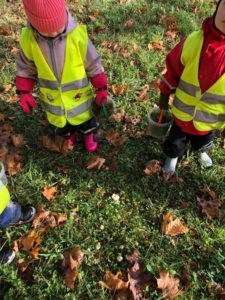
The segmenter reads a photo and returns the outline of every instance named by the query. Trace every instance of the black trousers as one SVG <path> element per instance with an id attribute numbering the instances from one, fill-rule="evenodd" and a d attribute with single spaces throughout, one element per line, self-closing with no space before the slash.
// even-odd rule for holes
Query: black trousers
<path id="1" fill-rule="evenodd" d="M 182 156 L 186 150 L 189 142 L 190 142 L 191 145 L 194 151 L 199 151 L 203 152 L 212 147 L 213 143 L 213 140 L 215 136 L 215 131 L 211 131 L 207 134 L 202 136 L 198 135 L 191 135 L 182 131 L 181 128 L 174 123 L 171 128 L 169 134 L 164 143 L 163 147 L 163 151 L 165 155 L 171 158 L 174 158 Z"/>
<path id="2" fill-rule="evenodd" d="M 74 132 L 78 132 L 85 135 L 85 134 L 89 134 L 96 130 L 99 126 L 99 124 L 96 120 L 95 117 L 94 117 L 89 120 L 79 125 L 72 125 L 67 122 L 67 124 L 62 128 L 56 128 L 55 126 L 54 130 L 56 135 L 65 136 L 71 136 Z"/>

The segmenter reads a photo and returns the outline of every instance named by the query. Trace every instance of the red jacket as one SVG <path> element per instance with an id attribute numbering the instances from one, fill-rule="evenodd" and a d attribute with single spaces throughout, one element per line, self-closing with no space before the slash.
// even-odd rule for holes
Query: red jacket
<path id="1" fill-rule="evenodd" d="M 198 76 L 202 93 L 208 89 L 224 74 L 225 70 L 225 36 L 214 27 L 213 23 L 213 19 L 212 17 L 205 20 L 202 25 L 202 29 L 204 33 L 204 42 L 202 48 L 199 65 L 199 72 Z M 166 63 L 167 71 L 164 76 L 165 80 L 173 87 L 177 86 L 184 68 L 181 62 L 181 56 L 183 45 L 185 40 L 183 40 L 173 48 L 169 53 L 166 58 Z M 186 122 L 180 120 L 174 117 L 176 123 L 183 131 L 193 135 L 203 135 L 209 133 L 205 131 L 198 131 L 194 126 L 192 121 Z M 170 94 L 174 93 L 174 90 L 170 89 L 168 85 L 163 81 L 161 81 L 159 86 L 160 90 L 163 94 Z"/>

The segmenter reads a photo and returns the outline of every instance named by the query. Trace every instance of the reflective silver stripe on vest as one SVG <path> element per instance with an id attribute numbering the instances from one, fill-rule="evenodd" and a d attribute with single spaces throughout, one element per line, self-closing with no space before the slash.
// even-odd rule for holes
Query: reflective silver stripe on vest
<path id="1" fill-rule="evenodd" d="M 67 111 L 67 117 L 70 118 L 74 117 L 83 113 L 88 110 L 91 106 L 91 105 L 94 100 L 94 98 L 92 98 L 78 106 L 73 109 Z"/>
<path id="2" fill-rule="evenodd" d="M 38 82 L 40 87 L 43 88 L 47 88 L 53 90 L 58 90 L 60 86 L 61 87 L 61 91 L 64 92 L 73 90 L 77 90 L 85 87 L 88 86 L 89 82 L 87 78 L 84 78 L 80 80 L 78 80 L 64 84 L 60 84 L 56 81 L 48 80 L 40 78 L 39 77 Z"/>
<path id="3" fill-rule="evenodd" d="M 46 88 L 54 90 L 58 90 L 59 85 L 60 86 L 58 82 L 56 81 L 49 80 L 40 78 L 39 77 L 38 82 L 40 87 L 42 88 Z"/>
<path id="4" fill-rule="evenodd" d="M 83 79 L 72 82 L 65 84 L 63 84 L 61 85 L 62 91 L 63 92 L 74 90 L 75 90 L 86 87 L 87 85 L 88 87 L 89 82 L 87 78 L 83 78 Z"/>
<path id="5" fill-rule="evenodd" d="M 161 79 L 171 90 L 176 90 L 176 87 L 172 86 L 166 79 L 163 75 Z"/>
<path id="6" fill-rule="evenodd" d="M 178 100 L 177 96 L 174 97 L 173 105 L 174 107 L 183 112 L 192 116 L 193 116 L 195 110 L 195 106 L 188 105 L 184 103 L 179 99 Z"/>
<path id="7" fill-rule="evenodd" d="M 45 110 L 48 112 L 52 113 L 52 114 L 57 116 L 61 116 L 65 115 L 65 111 L 62 107 L 58 106 L 56 106 L 43 102 L 42 101 Z"/>
<path id="8" fill-rule="evenodd" d="M 196 96 L 196 93 L 200 91 L 200 88 L 192 84 L 186 82 L 181 79 L 180 80 L 178 86 L 179 89 L 190 95 L 194 97 Z"/>
<path id="9" fill-rule="evenodd" d="M 4 167 L 3 163 L 0 163 L 0 179 L 3 183 L 5 185 L 9 184 L 8 183 L 8 181 L 6 176 Z"/>
<path id="10" fill-rule="evenodd" d="M 225 96 L 221 95 L 217 95 L 208 93 L 205 93 L 202 98 L 202 99 L 205 103 L 212 104 L 221 104 L 225 105 Z"/>
<path id="11" fill-rule="evenodd" d="M 202 111 L 197 111 L 195 116 L 194 119 L 195 120 L 200 122 L 211 123 L 225 122 L 225 114 L 221 114 L 217 115 Z"/>
<path id="12" fill-rule="evenodd" d="M 0 179 L 0 192 L 1 190 L 5 185 Z"/>

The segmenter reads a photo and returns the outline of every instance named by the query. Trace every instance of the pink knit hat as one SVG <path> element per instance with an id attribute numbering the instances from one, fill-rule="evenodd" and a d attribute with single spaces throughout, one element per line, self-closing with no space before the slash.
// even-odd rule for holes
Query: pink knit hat
<path id="1" fill-rule="evenodd" d="M 49 33 L 56 32 L 63 27 L 66 23 L 67 16 L 66 15 L 66 0 L 23 0 L 24 9 L 26 14 L 29 21 L 32 25 L 37 31 L 45 33 Z"/>

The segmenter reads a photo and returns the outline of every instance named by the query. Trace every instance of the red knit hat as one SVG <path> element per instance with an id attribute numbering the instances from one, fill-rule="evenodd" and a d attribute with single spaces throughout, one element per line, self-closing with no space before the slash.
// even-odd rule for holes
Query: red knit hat
<path id="1" fill-rule="evenodd" d="M 49 33 L 56 32 L 63 27 L 66 23 L 67 16 L 66 15 L 66 0 L 23 0 L 24 9 L 26 14 L 29 21 L 32 25 L 37 31 L 45 33 Z"/>

